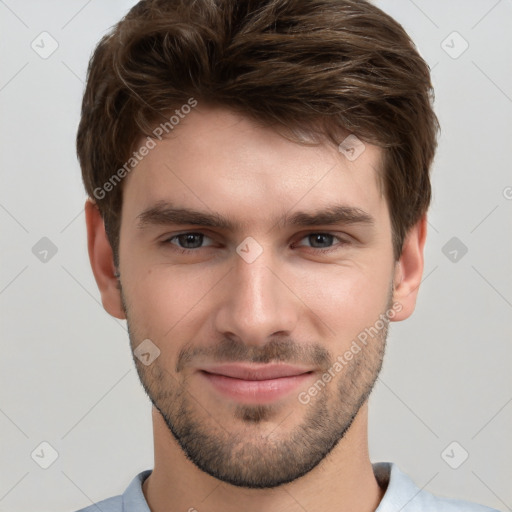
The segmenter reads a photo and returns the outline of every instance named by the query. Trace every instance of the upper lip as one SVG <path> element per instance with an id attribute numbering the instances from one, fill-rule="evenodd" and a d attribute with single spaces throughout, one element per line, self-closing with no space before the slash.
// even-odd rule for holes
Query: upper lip
<path id="1" fill-rule="evenodd" d="M 311 369 L 287 364 L 261 364 L 257 365 L 253 364 L 228 363 L 219 365 L 203 366 L 201 370 L 208 373 L 220 375 L 243 380 L 266 380 L 287 377 L 295 376 L 311 372 Z"/>

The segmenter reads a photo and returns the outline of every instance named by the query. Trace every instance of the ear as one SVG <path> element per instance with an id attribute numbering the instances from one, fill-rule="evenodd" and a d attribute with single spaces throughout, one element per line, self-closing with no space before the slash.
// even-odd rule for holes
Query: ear
<path id="1" fill-rule="evenodd" d="M 107 237 L 103 220 L 98 207 L 92 199 L 88 198 L 85 204 L 85 211 L 88 240 L 88 250 L 90 262 L 95 279 L 101 294 L 102 302 L 103 306 L 108 313 L 113 316 L 120 319 L 126 319 L 122 305 L 120 289 L 119 290 L 113 258 L 113 251 Z"/>
<path id="2" fill-rule="evenodd" d="M 415 308 L 418 291 L 422 277 L 424 265 L 424 247 L 426 239 L 427 227 L 426 213 L 410 230 L 405 238 L 401 255 L 399 260 L 395 265 L 393 302 L 397 302 L 401 304 L 402 308 L 392 319 L 392 321 L 399 321 L 404 320 L 412 314 Z"/>

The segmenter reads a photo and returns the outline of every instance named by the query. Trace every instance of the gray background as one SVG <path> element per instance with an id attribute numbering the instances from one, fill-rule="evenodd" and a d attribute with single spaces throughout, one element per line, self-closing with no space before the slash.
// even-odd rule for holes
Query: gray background
<path id="1" fill-rule="evenodd" d="M 125 323 L 112 318 L 103 310 L 87 257 L 83 204 L 85 197 L 74 147 L 84 78 L 89 55 L 102 34 L 134 4 L 134 0 L 42 1 L 0 0 L 1 65 L 0 86 L 0 167 L 2 186 L 0 190 L 1 255 L 0 274 L 1 340 L 0 376 L 0 512 L 68 512 L 123 491 L 135 474 L 153 465 L 150 403 L 143 393 L 130 354 Z M 512 0 L 441 1 L 384 0 L 376 3 L 403 24 L 432 68 L 437 110 L 443 130 L 433 172 L 434 197 L 430 214 L 424 278 L 415 315 L 405 322 L 392 324 L 384 369 L 370 402 L 370 450 L 372 461 L 394 461 L 422 487 L 434 493 L 477 501 L 502 510 L 512 510 L 512 435 L 512 387 L 510 373 L 512 319 L 512 175 L 510 168 L 512 97 Z M 51 50 L 52 40 L 39 34 L 46 30 L 59 45 L 53 54 L 44 59 L 31 47 L 32 41 L 40 53 Z M 59 456 L 46 470 L 39 465 L 51 462 L 51 449 L 40 443 L 48 442 Z"/>

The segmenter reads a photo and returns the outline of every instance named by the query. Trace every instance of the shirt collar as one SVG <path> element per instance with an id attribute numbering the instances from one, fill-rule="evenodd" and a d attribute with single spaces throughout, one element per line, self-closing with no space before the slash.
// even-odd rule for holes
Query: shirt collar
<path id="1" fill-rule="evenodd" d="M 379 462 L 372 465 L 375 476 L 380 486 L 385 489 L 385 493 L 380 503 L 375 512 L 394 512 L 403 508 L 406 504 L 414 499 L 421 491 L 406 474 L 403 473 L 396 464 L 388 462 Z M 144 481 L 153 471 L 149 469 L 138 474 L 129 485 L 123 494 L 123 512 L 151 512 L 148 505 L 142 490 L 142 485 Z"/>

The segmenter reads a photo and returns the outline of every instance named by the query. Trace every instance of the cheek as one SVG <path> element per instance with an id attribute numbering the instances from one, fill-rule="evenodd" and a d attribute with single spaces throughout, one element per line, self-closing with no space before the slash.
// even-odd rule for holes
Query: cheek
<path id="1" fill-rule="evenodd" d="M 301 290 L 299 295 L 308 308 L 318 316 L 328 336 L 335 343 L 344 345 L 348 343 L 366 328 L 374 324 L 380 314 L 384 312 L 387 306 L 390 283 L 390 276 L 378 273 L 375 268 L 335 267 L 331 266 L 323 271 L 304 276 L 302 281 L 296 283 L 297 290 Z"/>
<path id="2" fill-rule="evenodd" d="M 140 336 L 153 338 L 162 342 L 171 338 L 179 331 L 180 337 L 185 339 L 187 335 L 183 333 L 194 318 L 194 311 L 199 311 L 202 299 L 214 286 L 217 280 L 210 272 L 205 271 L 194 275 L 190 272 L 181 271 L 170 266 L 166 268 L 160 265 L 152 268 L 147 268 L 137 274 L 133 271 L 125 273 L 130 276 L 129 282 L 123 285 L 123 290 L 129 302 L 130 310 L 130 318 Z"/>

